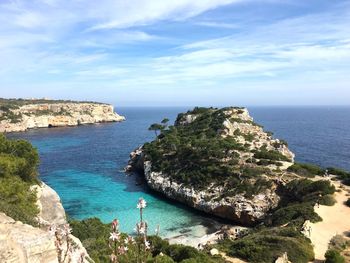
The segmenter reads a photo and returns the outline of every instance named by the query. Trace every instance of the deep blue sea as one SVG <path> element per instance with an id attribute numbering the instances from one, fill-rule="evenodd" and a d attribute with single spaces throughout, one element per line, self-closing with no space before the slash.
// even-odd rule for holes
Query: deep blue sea
<path id="1" fill-rule="evenodd" d="M 109 222 L 116 217 L 121 221 L 121 230 L 132 233 L 137 220 L 138 212 L 136 204 L 139 197 L 145 198 L 148 203 L 144 215 L 150 226 L 151 231 L 156 229 L 159 223 L 162 237 L 173 236 L 189 231 L 189 235 L 200 236 L 206 233 L 208 221 L 206 217 L 183 206 L 167 200 L 160 196 L 150 192 L 145 185 L 137 185 L 137 176 L 127 176 L 123 171 L 132 150 L 145 142 L 154 139 L 154 133 L 147 130 L 148 126 L 152 123 L 161 121 L 165 116 L 173 121 L 178 113 L 189 108 L 116 108 L 117 112 L 127 117 L 125 122 L 72 127 L 31 130 L 27 132 L 11 134 L 7 137 L 28 139 L 38 148 L 41 157 L 40 172 L 41 179 L 56 190 L 60 196 L 67 213 L 70 217 L 80 219 L 91 217 L 98 217 L 105 222 Z M 297 161 L 314 163 L 323 166 L 335 166 L 350 170 L 350 107 L 253 107 L 248 109 L 256 121 L 264 126 L 266 130 L 274 132 L 276 138 L 281 138 L 287 140 L 290 148 L 296 155 Z"/>

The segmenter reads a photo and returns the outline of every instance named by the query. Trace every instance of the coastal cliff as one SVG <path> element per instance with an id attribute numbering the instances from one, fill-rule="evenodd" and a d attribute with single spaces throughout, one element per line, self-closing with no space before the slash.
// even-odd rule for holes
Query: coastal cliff
<path id="1" fill-rule="evenodd" d="M 61 228 L 67 224 L 65 212 L 58 196 L 54 190 L 42 182 L 40 185 L 32 186 L 31 190 L 37 192 L 37 204 L 40 211 L 37 218 L 39 225 L 36 227 L 15 220 L 5 214 L 0 212 L 0 262 L 32 263 L 37 262 L 54 263 L 63 262 L 82 263 L 91 261 L 86 250 L 83 246 L 79 239 L 70 234 L 61 245 L 62 250 L 59 252 L 57 245 L 57 236 L 52 230 L 52 228 Z M 65 261 L 58 257 L 60 253 L 67 256 Z"/>
<path id="2" fill-rule="evenodd" d="M 161 128 L 162 132 L 155 141 L 148 143 L 132 152 L 127 170 L 143 173 L 149 187 L 171 199 L 179 201 L 204 212 L 245 225 L 253 225 L 263 220 L 269 211 L 277 207 L 282 197 L 278 193 L 285 183 L 298 177 L 286 169 L 294 163 L 294 155 L 283 140 L 274 139 L 271 133 L 265 132 L 261 126 L 255 123 L 246 108 L 205 109 L 201 107 L 178 116 L 174 126 Z"/>
<path id="3" fill-rule="evenodd" d="M 24 140 L 10 140 L 0 133 L 0 262 L 33 263 L 43 262 L 48 263 L 78 263 L 89 262 L 89 256 L 79 240 L 71 234 L 71 230 L 66 219 L 66 215 L 58 195 L 54 190 L 44 183 L 38 178 L 38 170 L 39 158 L 37 150 L 28 142 Z"/>
<path id="4" fill-rule="evenodd" d="M 0 99 L 0 132 L 11 132 L 26 131 L 27 129 L 49 127 L 73 126 L 105 122 L 119 122 L 126 119 L 122 116 L 115 113 L 112 105 L 92 102 L 55 101 L 55 100 L 11 100 Z"/>

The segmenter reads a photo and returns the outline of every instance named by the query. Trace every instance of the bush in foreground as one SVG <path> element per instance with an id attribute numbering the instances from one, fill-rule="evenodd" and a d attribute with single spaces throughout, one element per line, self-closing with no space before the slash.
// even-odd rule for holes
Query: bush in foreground
<path id="1" fill-rule="evenodd" d="M 322 196 L 320 200 L 320 205 L 333 206 L 336 202 L 335 197 L 334 199 L 333 195 L 324 195 L 326 196 Z"/>
<path id="2" fill-rule="evenodd" d="M 38 183 L 37 174 L 37 168 L 39 161 L 38 153 L 29 142 L 22 140 L 8 140 L 4 135 L 0 134 L 0 211 L 6 214 L 16 220 L 19 220 L 26 224 L 37 225 L 35 218 L 39 211 L 36 205 L 37 196 L 35 192 L 31 190 L 31 186 Z"/>
<path id="3" fill-rule="evenodd" d="M 231 256 L 241 258 L 249 262 L 256 263 L 267 263 L 274 262 L 278 257 L 283 255 L 283 253 L 287 252 L 289 260 L 294 263 L 305 263 L 314 259 L 314 255 L 313 248 L 309 240 L 296 230 L 290 227 L 286 228 L 273 228 L 257 231 L 247 235 L 247 236 L 235 241 L 230 241 L 228 240 L 219 246 Z"/>
<path id="4" fill-rule="evenodd" d="M 171 263 L 175 262 L 190 263 L 222 263 L 225 261 L 219 256 L 213 257 L 204 252 L 188 246 L 175 244 L 173 245 L 157 236 L 147 236 L 147 224 L 142 218 L 142 211 L 145 207 L 146 203 L 144 201 L 144 207 L 140 208 L 140 222 L 136 224 L 137 236 L 132 237 L 118 231 L 118 221 L 114 220 L 111 224 L 104 224 L 97 218 L 92 218 L 80 221 L 72 220 L 70 224 L 73 230 L 73 235 L 79 238 L 88 252 L 91 258 L 97 263 L 105 263 L 116 262 L 121 263 L 136 262 L 159 263 Z"/>
<path id="5" fill-rule="evenodd" d="M 338 251 L 334 249 L 331 249 L 327 251 L 325 255 L 326 260 L 325 263 L 345 263 L 345 259 Z"/>

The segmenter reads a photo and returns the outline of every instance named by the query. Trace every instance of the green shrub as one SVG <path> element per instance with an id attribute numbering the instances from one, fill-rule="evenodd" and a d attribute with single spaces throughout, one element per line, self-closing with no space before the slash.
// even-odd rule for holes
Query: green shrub
<path id="1" fill-rule="evenodd" d="M 69 222 L 73 230 L 72 234 L 80 239 L 84 246 L 87 250 L 91 258 L 97 263 L 105 263 L 110 262 L 109 257 L 111 253 L 111 249 L 109 247 L 108 242 L 110 230 L 111 228 L 109 224 L 104 224 L 97 218 L 92 218 L 80 221 L 77 220 L 73 220 Z"/>
<path id="2" fill-rule="evenodd" d="M 336 175 L 341 181 L 342 179 L 342 183 L 348 186 L 350 186 L 350 172 L 346 171 L 342 169 L 330 167 L 331 168 L 327 168 L 327 169 L 330 175 L 331 174 Z"/>
<path id="3" fill-rule="evenodd" d="M 260 159 L 266 159 L 278 161 L 291 161 L 290 159 L 280 153 L 280 152 L 273 150 L 260 149 L 260 150 L 255 153 L 254 156 L 255 158 Z"/>
<path id="4" fill-rule="evenodd" d="M 36 225 L 37 223 L 35 219 L 39 211 L 38 207 L 36 205 L 37 197 L 35 192 L 31 190 L 31 185 L 38 183 L 37 174 L 37 168 L 39 161 L 38 153 L 29 142 L 22 140 L 8 140 L 4 135 L 0 135 L 0 211 L 15 219 L 31 225 Z"/>
<path id="5" fill-rule="evenodd" d="M 38 214 L 39 210 L 36 204 L 37 198 L 36 193 L 30 190 L 30 184 L 23 181 L 18 177 L 10 177 L 0 178 L 0 211 L 5 213 L 8 216 L 18 221 L 32 225 L 37 225 L 35 218 Z"/>
<path id="6" fill-rule="evenodd" d="M 297 231 L 291 228 L 271 228 L 273 229 L 256 230 L 244 237 L 235 241 L 225 241 L 224 247 L 220 247 L 231 256 L 241 258 L 249 262 L 256 263 L 274 262 L 278 257 L 287 252 L 290 261 L 294 263 L 305 263 L 313 260 L 314 256 L 313 249 L 310 241 Z"/>
<path id="7" fill-rule="evenodd" d="M 175 261 L 170 257 L 166 255 L 157 255 L 156 257 L 148 260 L 147 263 L 175 263 Z"/>
<path id="8" fill-rule="evenodd" d="M 275 226 L 283 225 L 289 223 L 298 227 L 301 227 L 305 220 L 309 220 L 312 222 L 317 222 L 323 220 L 314 210 L 314 206 L 318 201 L 324 205 L 333 205 L 335 202 L 333 195 L 335 191 L 335 187 L 328 181 L 324 180 L 316 181 L 312 181 L 308 179 L 301 179 L 299 180 L 294 180 L 286 184 L 285 188 L 282 194 L 282 198 L 277 209 L 272 213 L 270 223 Z"/>
<path id="9" fill-rule="evenodd" d="M 302 176 L 309 177 L 313 177 L 316 175 L 320 175 L 324 174 L 324 170 L 317 166 L 317 165 L 302 163 L 295 163 L 291 166 L 287 168 L 288 171 L 293 172 Z"/>
<path id="10" fill-rule="evenodd" d="M 109 246 L 110 224 L 104 224 L 97 218 L 91 218 L 80 221 L 71 219 L 70 224 L 73 230 L 72 234 L 80 239 L 87 250 L 91 258 L 97 263 L 109 263 L 110 261 L 109 255 L 111 254 L 111 250 Z M 170 245 L 168 241 L 164 240 L 157 236 L 149 236 L 148 239 L 151 245 L 151 249 L 148 256 L 147 262 L 152 263 L 161 263 L 184 262 L 184 260 L 190 260 L 188 262 L 192 262 L 223 263 L 224 261 L 220 259 L 215 259 L 203 252 L 199 251 L 195 248 L 182 245 Z M 124 263 L 130 262 L 126 256 L 125 259 L 121 258 L 119 262 Z M 129 252 L 132 256 L 137 251 L 131 251 L 136 248 L 129 247 Z M 120 234 L 125 236 L 127 234 Z M 162 252 L 163 256 L 160 255 Z"/>
<path id="11" fill-rule="evenodd" d="M 28 142 L 24 140 L 9 140 L 5 138 L 5 136 L 0 134 L 0 172 L 0 176 L 20 176 L 23 181 L 30 182 L 37 182 L 37 169 L 39 162 L 39 156 L 37 150 Z M 6 167 L 10 165 L 12 167 Z"/>
<path id="12" fill-rule="evenodd" d="M 246 141 L 252 142 L 254 140 L 255 136 L 254 134 L 250 133 L 246 134 L 244 134 L 243 137 L 244 137 Z"/>
<path id="13" fill-rule="evenodd" d="M 347 248 L 347 247 L 350 243 L 349 242 L 346 238 L 341 235 L 337 234 L 339 235 L 335 235 L 331 240 L 329 244 L 329 249 L 337 250 L 338 251 L 342 251 Z"/>
<path id="14" fill-rule="evenodd" d="M 303 179 L 299 180 L 294 180 L 290 182 L 286 185 L 286 195 L 290 201 L 295 202 L 293 201 L 305 202 L 307 201 L 315 203 L 319 198 L 319 196 L 332 195 L 335 193 L 335 188 L 328 180 L 324 180 L 312 181 L 308 179 Z"/>
<path id="15" fill-rule="evenodd" d="M 322 196 L 320 200 L 320 204 L 323 205 L 329 206 L 333 206 L 336 202 L 335 197 L 334 199 L 333 195 L 324 195 L 326 196 Z"/>
<path id="16" fill-rule="evenodd" d="M 326 261 L 324 262 L 329 263 L 345 263 L 345 259 L 337 250 L 331 249 L 332 250 L 328 250 L 325 255 Z"/>
<path id="17" fill-rule="evenodd" d="M 309 220 L 312 222 L 317 222 L 322 221 L 322 219 L 315 211 L 314 213 L 314 208 L 312 203 L 306 202 L 308 203 L 303 203 L 291 204 L 281 208 L 277 209 L 272 215 L 272 223 L 274 226 L 278 226 L 283 225 L 287 223 L 292 223 L 299 226 L 303 224 L 305 220 Z"/>
<path id="18" fill-rule="evenodd" d="M 350 172 L 344 170 L 339 168 L 338 168 L 331 167 L 327 168 L 329 174 L 331 174 L 336 175 L 342 179 L 350 178 Z"/>

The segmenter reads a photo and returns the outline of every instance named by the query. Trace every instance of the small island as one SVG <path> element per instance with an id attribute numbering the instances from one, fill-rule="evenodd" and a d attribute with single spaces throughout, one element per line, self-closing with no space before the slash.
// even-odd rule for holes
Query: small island
<path id="1" fill-rule="evenodd" d="M 94 102 L 75 101 L 65 100 L 33 99 L 0 99 L 0 132 L 14 132 L 25 131 L 34 128 L 45 128 L 69 126 L 73 126 L 106 122 L 119 122 L 124 120 L 126 118 L 114 112 L 114 107 L 109 104 Z"/>

